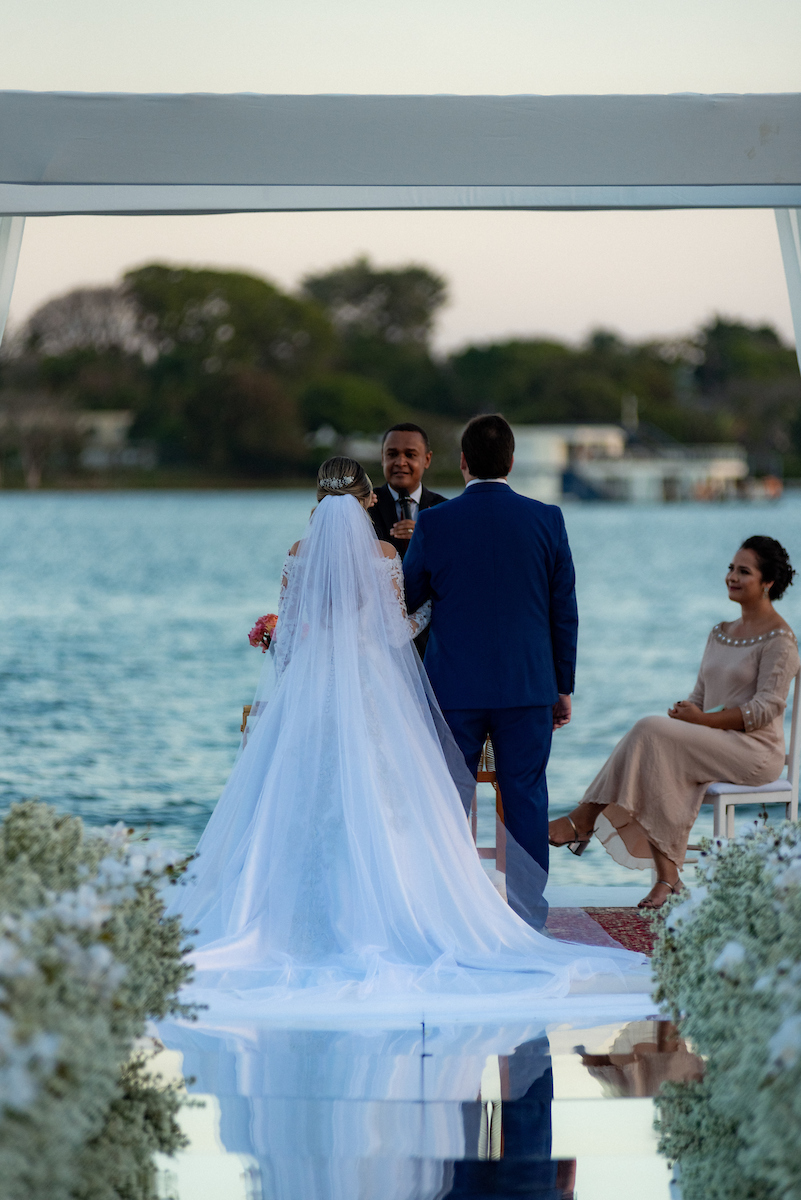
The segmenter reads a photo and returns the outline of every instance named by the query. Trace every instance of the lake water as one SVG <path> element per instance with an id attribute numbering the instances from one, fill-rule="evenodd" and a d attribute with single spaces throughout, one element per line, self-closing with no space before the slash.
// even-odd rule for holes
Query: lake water
<path id="1" fill-rule="evenodd" d="M 223 786 L 237 748 L 242 705 L 251 699 L 263 658 L 246 641 L 254 618 L 276 608 L 281 564 L 288 546 L 301 535 L 314 499 L 311 491 L 0 495 L 0 805 L 35 796 L 97 824 L 118 821 L 149 827 L 171 845 L 192 849 Z M 564 511 L 577 570 L 581 630 L 573 723 L 555 736 L 549 776 L 553 814 L 570 810 L 622 734 L 642 715 L 661 711 L 691 690 L 709 627 L 737 612 L 727 600 L 722 578 L 734 549 L 750 533 L 778 536 L 795 560 L 801 561 L 801 499 L 791 497 L 773 506 L 569 506 Z M 579 861 L 565 851 L 552 854 L 552 880 L 557 883 L 643 883 L 594 845 Z M 801 585 L 782 601 L 781 611 L 794 627 L 801 628 Z"/>

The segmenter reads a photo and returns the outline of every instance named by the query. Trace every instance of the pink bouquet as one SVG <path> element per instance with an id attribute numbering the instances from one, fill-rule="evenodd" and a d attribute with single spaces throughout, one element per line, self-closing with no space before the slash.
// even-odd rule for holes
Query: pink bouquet
<path id="1" fill-rule="evenodd" d="M 248 635 L 249 641 L 252 646 L 257 648 L 261 648 L 263 653 L 269 648 L 278 619 L 276 614 L 268 614 L 258 619 Z"/>

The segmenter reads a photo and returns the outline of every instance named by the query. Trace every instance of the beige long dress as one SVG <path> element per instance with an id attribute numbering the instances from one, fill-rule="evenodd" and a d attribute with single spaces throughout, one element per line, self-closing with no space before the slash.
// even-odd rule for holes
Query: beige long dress
<path id="1" fill-rule="evenodd" d="M 756 638 L 738 640 L 727 636 L 723 624 L 716 625 L 709 635 L 695 688 L 688 699 L 706 712 L 722 707 L 740 707 L 746 731 L 720 730 L 661 716 L 644 717 L 622 738 L 582 799 L 607 806 L 596 822 L 596 835 L 613 858 L 626 867 L 645 869 L 653 866 L 649 841 L 681 868 L 689 836 L 708 784 L 717 780 L 757 787 L 780 777 L 785 757 L 783 718 L 790 684 L 800 665 L 797 644 L 792 632 L 781 628 Z"/>

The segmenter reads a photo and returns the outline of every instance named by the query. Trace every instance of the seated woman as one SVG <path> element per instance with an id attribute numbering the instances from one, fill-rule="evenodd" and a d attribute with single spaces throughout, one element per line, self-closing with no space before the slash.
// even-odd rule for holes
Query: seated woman
<path id="1" fill-rule="evenodd" d="M 709 634 L 696 685 L 688 700 L 678 701 L 665 716 L 644 717 L 622 738 L 586 792 L 580 805 L 568 816 L 549 822 L 550 845 L 567 845 L 576 855 L 583 852 L 593 831 L 610 854 L 621 864 L 633 868 L 655 867 L 658 879 L 640 908 L 658 908 L 682 887 L 679 876 L 689 836 L 708 784 L 716 779 L 756 787 L 779 778 L 785 757 L 783 716 L 790 684 L 800 665 L 795 634 L 772 606 L 792 582 L 795 573 L 784 548 L 773 538 L 757 536 L 747 539 L 735 555 L 726 576 L 729 599 L 741 605 L 741 618 L 716 625 Z"/>

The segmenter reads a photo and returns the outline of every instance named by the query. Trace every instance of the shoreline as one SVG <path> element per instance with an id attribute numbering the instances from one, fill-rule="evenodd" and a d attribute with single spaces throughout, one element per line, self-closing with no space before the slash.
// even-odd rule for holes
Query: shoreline
<path id="1" fill-rule="evenodd" d="M 78 493 L 197 491 L 267 492 L 278 491 L 314 491 L 316 484 L 316 476 L 296 476 L 254 479 L 180 471 L 159 471 L 122 477 L 110 475 L 98 475 L 89 479 L 73 476 L 58 476 L 45 480 L 36 488 L 27 488 L 20 477 L 0 482 L 0 498 L 3 494 Z M 463 480 L 459 473 L 443 473 L 439 475 L 426 475 L 426 485 L 434 489 L 463 487 Z M 374 485 L 379 487 L 380 466 L 374 469 Z"/>

